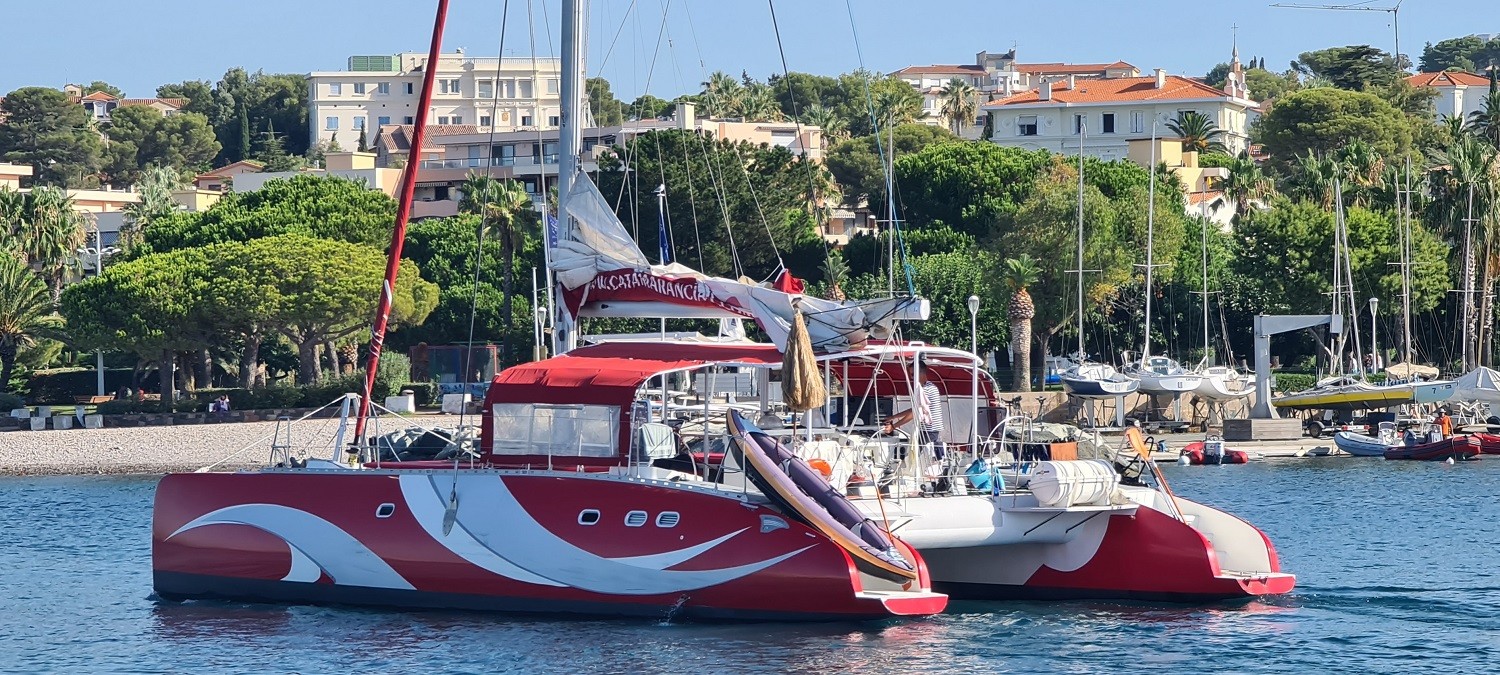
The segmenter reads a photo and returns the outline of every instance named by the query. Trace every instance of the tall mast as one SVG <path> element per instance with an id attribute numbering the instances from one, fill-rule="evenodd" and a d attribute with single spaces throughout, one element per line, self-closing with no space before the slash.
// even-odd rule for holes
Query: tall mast
<path id="1" fill-rule="evenodd" d="M 1342 315 L 1342 250 L 1340 233 L 1341 227 L 1341 210 L 1338 205 L 1341 201 L 1341 182 L 1336 174 L 1333 179 L 1336 202 L 1335 207 L 1335 217 L 1332 242 L 1333 252 L 1333 280 L 1331 298 L 1332 302 L 1331 315 Z M 1331 363 L 1330 375 L 1336 376 L 1342 374 L 1344 336 L 1341 332 L 1337 338 L 1331 338 Z"/>
<path id="2" fill-rule="evenodd" d="M 1202 290 L 1203 312 L 1203 333 L 1204 347 L 1203 356 L 1205 360 L 1209 359 L 1210 351 L 1209 316 L 1208 271 L 1207 267 L 1208 263 L 1207 232 L 1210 222 L 1206 216 L 1199 220 L 1202 242 Z"/>
<path id="3" fill-rule="evenodd" d="M 572 219 L 567 212 L 570 191 L 580 167 L 580 153 L 582 137 L 584 83 L 583 78 L 586 50 L 586 23 L 587 0 L 564 0 L 561 31 L 561 110 L 559 132 L 558 218 L 559 240 L 570 239 L 572 231 Z M 559 301 L 553 309 L 555 316 L 553 340 L 553 355 L 565 353 L 577 347 L 577 324 Z"/>
<path id="4" fill-rule="evenodd" d="M 1148 197 L 1148 233 L 1145 280 L 1146 295 L 1145 304 L 1145 335 L 1140 359 L 1142 368 L 1145 368 L 1150 352 L 1151 313 L 1153 280 L 1154 218 L 1155 172 L 1156 165 L 1157 133 L 1156 117 L 1153 113 L 1150 158 L 1150 163 L 1148 167 L 1149 178 Z"/>
<path id="5" fill-rule="evenodd" d="M 355 439 L 363 439 L 363 432 L 370 408 L 370 403 L 393 301 L 407 226 L 409 220 L 417 175 L 419 170 L 430 104 L 441 53 L 441 46 L 449 0 L 438 0 L 428 57 L 424 67 L 423 80 L 407 164 L 402 175 L 396 219 L 393 230 L 382 291 L 373 323 L 364 385 L 355 426 Z"/>
<path id="6" fill-rule="evenodd" d="M 1083 283 L 1084 267 L 1083 263 L 1084 247 L 1083 209 L 1084 199 L 1084 146 L 1086 134 L 1086 119 L 1080 119 L 1079 124 L 1078 188 L 1077 201 L 1077 245 L 1076 268 L 1078 276 L 1077 295 L 1078 353 L 1080 361 L 1086 360 L 1084 349 L 1084 300 Z"/>
<path id="7" fill-rule="evenodd" d="M 1406 161 L 1405 187 L 1401 204 L 1401 220 L 1400 224 L 1402 263 L 1403 347 L 1403 362 L 1407 364 L 1409 370 L 1412 357 L 1411 330 L 1411 307 L 1410 303 L 1411 287 L 1412 241 L 1410 202 L 1411 194 L 1411 160 L 1408 154 Z"/>

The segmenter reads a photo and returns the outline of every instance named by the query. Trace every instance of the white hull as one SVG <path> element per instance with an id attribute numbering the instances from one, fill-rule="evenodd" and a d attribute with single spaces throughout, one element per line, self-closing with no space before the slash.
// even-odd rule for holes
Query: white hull
<path id="1" fill-rule="evenodd" d="M 1201 397 L 1216 401 L 1224 401 L 1241 399 L 1249 396 L 1255 389 L 1253 378 L 1240 376 L 1232 370 L 1215 368 L 1203 374 L 1197 387 L 1194 392 Z M 1216 370 L 1221 372 L 1212 372 Z"/>
<path id="2" fill-rule="evenodd" d="M 1203 377 L 1194 374 L 1172 375 L 1143 374 L 1139 375 L 1139 390 L 1146 393 L 1178 396 L 1185 393 L 1196 391 L 1202 383 Z"/>

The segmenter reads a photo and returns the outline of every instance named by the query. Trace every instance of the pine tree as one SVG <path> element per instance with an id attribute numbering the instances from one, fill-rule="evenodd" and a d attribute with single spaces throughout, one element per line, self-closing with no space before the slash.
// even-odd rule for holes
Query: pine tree
<path id="1" fill-rule="evenodd" d="M 248 115 L 245 105 L 242 101 L 238 107 L 237 115 L 238 119 L 239 137 L 238 156 L 235 161 L 251 158 L 251 140 L 250 127 Z"/>

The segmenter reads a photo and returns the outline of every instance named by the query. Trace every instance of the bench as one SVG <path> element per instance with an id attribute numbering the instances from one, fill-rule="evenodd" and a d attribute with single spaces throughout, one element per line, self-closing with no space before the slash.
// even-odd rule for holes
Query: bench
<path id="1" fill-rule="evenodd" d="M 87 405 L 91 405 L 103 403 L 115 400 L 113 396 L 105 395 L 107 396 L 75 396 L 74 399 L 76 404 Z"/>

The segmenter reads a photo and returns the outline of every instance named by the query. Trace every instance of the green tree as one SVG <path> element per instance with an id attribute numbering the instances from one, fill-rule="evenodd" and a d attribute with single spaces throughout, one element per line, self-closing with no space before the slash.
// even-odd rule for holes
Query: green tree
<path id="1" fill-rule="evenodd" d="M 1246 83 L 1251 99 L 1258 101 L 1265 101 L 1274 100 L 1289 92 L 1300 88 L 1300 83 L 1294 71 L 1278 74 L 1262 68 L 1253 68 L 1245 72 Z"/>
<path id="2" fill-rule="evenodd" d="M 1256 135 L 1272 158 L 1273 165 L 1283 171 L 1307 151 L 1322 157 L 1356 139 L 1363 140 L 1377 155 L 1389 157 L 1403 155 L 1412 145 L 1411 131 L 1403 115 L 1384 101 L 1374 95 L 1325 87 L 1319 87 L 1292 92 L 1277 100 L 1256 126 Z"/>
<path id="3" fill-rule="evenodd" d="M 631 119 L 643 120 L 660 118 L 671 114 L 674 108 L 674 103 L 659 98 L 649 94 L 643 94 L 638 97 L 624 109 L 625 116 Z"/>
<path id="4" fill-rule="evenodd" d="M 1386 52 L 1368 45 L 1351 45 L 1301 53 L 1293 65 L 1294 69 L 1303 74 L 1324 80 L 1341 89 L 1356 91 L 1365 91 L 1375 87 L 1388 85 L 1402 77 L 1402 72 L 1394 60 Z"/>
<path id="5" fill-rule="evenodd" d="M 1243 153 L 1241 155 L 1231 158 L 1225 166 L 1227 174 L 1220 187 L 1229 199 L 1233 200 L 1236 217 L 1241 216 L 1250 208 L 1252 202 L 1266 199 L 1272 192 L 1272 183 L 1258 164 Z"/>
<path id="6" fill-rule="evenodd" d="M 965 250 L 917 256 L 910 259 L 913 284 L 921 295 L 929 300 L 933 309 L 927 321 L 910 324 L 904 329 L 913 337 L 933 344 L 946 345 L 967 349 L 970 344 L 970 319 L 967 307 L 967 298 L 973 294 L 985 299 L 996 297 L 997 264 L 992 255 L 982 251 Z M 1006 343 L 1005 308 L 998 303 L 982 302 L 977 316 L 978 342 L 981 349 Z"/>
<path id="7" fill-rule="evenodd" d="M 931 144 L 917 153 L 897 157 L 895 177 L 900 187 L 906 217 L 913 227 L 921 228 L 941 223 L 967 234 L 983 237 L 1002 215 L 1014 209 L 1032 189 L 1036 176 L 1051 163 L 1049 152 L 1002 147 L 988 142 L 958 142 Z"/>
<path id="8" fill-rule="evenodd" d="M 66 185 L 79 188 L 100 169 L 101 144 L 87 112 L 60 91 L 42 87 L 27 87 L 8 93 L 0 103 L 0 156 L 4 161 L 32 166 L 35 183 L 42 185 Z"/>
<path id="9" fill-rule="evenodd" d="M 38 339 L 57 336 L 63 322 L 53 311 L 53 305 L 46 286 L 28 267 L 15 257 L 0 252 L 0 393 L 6 392 L 21 349 L 32 346 Z"/>
<path id="10" fill-rule="evenodd" d="M 81 88 L 85 95 L 96 92 L 102 92 L 118 98 L 123 98 L 125 95 L 121 89 L 101 80 L 96 80 Z"/>
<path id="11" fill-rule="evenodd" d="M 739 101 L 743 92 L 743 86 L 740 81 L 721 71 L 714 71 L 702 85 L 702 91 L 698 98 L 704 115 L 713 118 L 722 118 L 732 116 L 739 108 Z"/>
<path id="12" fill-rule="evenodd" d="M 205 117 L 194 113 L 181 113 L 166 117 L 150 106 L 130 106 L 113 111 L 107 133 L 110 141 L 105 154 L 104 172 L 115 183 L 131 184 L 140 179 L 143 170 L 153 165 L 194 173 L 207 169 L 221 148 Z"/>
<path id="13" fill-rule="evenodd" d="M 1183 111 L 1178 114 L 1177 118 L 1166 123 L 1166 127 L 1181 139 L 1183 151 L 1204 152 L 1225 152 L 1226 148 L 1222 140 L 1225 134 L 1212 119 L 1205 115 L 1194 111 Z"/>
<path id="14" fill-rule="evenodd" d="M 1420 70 L 1427 73 L 1454 70 L 1471 72 L 1476 71 L 1482 65 L 1478 60 L 1487 43 L 1476 35 L 1441 40 L 1436 44 L 1429 42 L 1425 44 L 1420 60 Z"/>
<path id="15" fill-rule="evenodd" d="M 587 79 L 585 86 L 589 104 L 596 126 L 612 126 L 619 125 L 624 119 L 624 106 L 614 95 L 611 90 L 610 84 L 604 77 L 592 77 Z"/>
<path id="16" fill-rule="evenodd" d="M 230 193 L 205 212 L 177 212 L 155 223 L 144 232 L 145 252 L 159 252 L 231 241 L 246 241 L 257 238 L 295 233 L 379 247 L 388 245 L 395 216 L 395 200 L 361 183 L 337 177 L 301 175 L 270 181 L 261 190 Z"/>
<path id="17" fill-rule="evenodd" d="M 1500 90 L 1487 92 L 1481 109 L 1470 113 L 1467 122 L 1467 127 L 1490 143 L 1494 147 L 1500 150 Z"/>
<path id="18" fill-rule="evenodd" d="M 213 86 L 211 82 L 203 80 L 187 80 L 179 83 L 160 85 L 156 91 L 156 97 L 161 98 L 176 98 L 185 100 L 185 104 L 181 111 L 199 114 L 212 122 L 216 113 L 216 108 L 213 95 Z"/>
<path id="19" fill-rule="evenodd" d="M 834 111 L 848 95 L 841 90 L 840 81 L 836 78 L 800 72 L 792 72 L 788 75 L 775 75 L 768 79 L 768 85 L 774 93 L 783 115 L 788 118 L 794 118 L 806 114 L 811 107 L 820 106 Z"/>
<path id="20" fill-rule="evenodd" d="M 883 205 L 886 200 L 886 163 L 891 157 L 881 154 L 893 150 L 896 157 L 915 154 L 932 145 L 955 140 L 951 133 L 940 127 L 916 124 L 908 124 L 895 128 L 892 138 L 883 134 L 879 139 L 870 134 L 834 144 L 825 155 L 825 164 L 842 191 L 845 205 L 858 205 L 862 200 L 872 205 Z"/>
<path id="21" fill-rule="evenodd" d="M 1005 252 L 1013 257 L 1026 254 L 1037 260 L 1066 261 L 1042 266 L 1039 278 L 1029 289 L 1036 302 L 1036 316 L 1033 321 L 1034 336 L 1041 349 L 1044 364 L 1054 341 L 1069 325 L 1077 325 L 1075 294 L 1079 276 L 1066 272 L 1073 268 L 1077 242 L 1077 206 L 1078 194 L 1076 169 L 1071 163 L 1060 162 L 1052 164 L 1034 180 L 1034 184 L 1019 205 L 1005 214 L 986 248 Z M 1118 219 L 1119 210 L 1097 187 L 1085 184 L 1083 217 L 1085 225 L 1084 269 L 1102 271 L 1085 276 L 1085 312 L 1099 314 L 1133 277 L 1132 265 L 1145 243 L 1132 241 Z"/>

